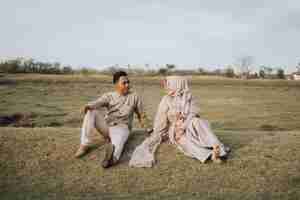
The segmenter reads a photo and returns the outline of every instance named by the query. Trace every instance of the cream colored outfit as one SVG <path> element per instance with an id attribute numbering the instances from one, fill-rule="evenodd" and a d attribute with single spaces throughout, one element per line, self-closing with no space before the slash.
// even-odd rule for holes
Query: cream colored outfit
<path id="1" fill-rule="evenodd" d="M 226 154 L 225 148 L 212 131 L 209 125 L 208 121 L 199 118 L 198 113 L 199 110 L 195 104 L 195 100 L 192 96 L 189 90 L 187 81 L 185 78 L 176 76 L 177 77 L 167 77 L 166 86 L 169 92 L 169 94 L 163 97 L 160 103 L 154 122 L 154 131 L 152 135 L 144 140 L 144 142 L 136 148 L 128 165 L 135 167 L 151 167 L 155 161 L 154 155 L 157 148 L 162 141 L 162 138 L 168 137 L 172 144 L 173 144 L 186 155 L 204 162 L 211 156 L 213 152 L 212 147 L 216 145 L 220 145 L 220 156 L 225 156 Z"/>
<path id="2" fill-rule="evenodd" d="M 124 146 L 130 134 L 132 127 L 133 116 L 135 112 L 139 116 L 144 115 L 144 111 L 142 101 L 139 96 L 135 93 L 130 92 L 126 95 L 123 96 L 116 92 L 104 93 L 100 98 L 94 101 L 87 104 L 94 109 L 87 112 L 84 119 L 81 131 L 81 144 L 87 146 L 93 144 L 92 137 L 92 130 L 95 128 L 101 133 L 105 135 L 109 135 L 112 143 L 115 147 L 114 156 L 117 160 L 120 158 Z M 108 111 L 105 113 L 100 111 L 100 107 L 105 107 Z"/>

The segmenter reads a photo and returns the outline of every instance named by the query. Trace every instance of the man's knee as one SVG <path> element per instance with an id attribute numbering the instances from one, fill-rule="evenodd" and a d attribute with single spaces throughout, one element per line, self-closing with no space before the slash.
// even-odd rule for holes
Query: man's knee
<path id="1" fill-rule="evenodd" d="M 112 143 L 119 146 L 123 146 L 126 142 L 129 136 L 129 132 L 128 128 L 123 127 L 119 127 L 115 126 L 116 127 L 110 127 L 109 132 L 111 139 Z"/>
<path id="2" fill-rule="evenodd" d="M 91 118 L 91 117 L 95 117 L 96 116 L 96 112 L 98 112 L 94 109 L 92 110 L 88 110 L 85 116 Z"/>
<path id="3" fill-rule="evenodd" d="M 128 137 L 127 135 L 121 135 L 117 136 L 111 136 L 111 141 L 114 145 L 122 147 L 127 141 Z"/>

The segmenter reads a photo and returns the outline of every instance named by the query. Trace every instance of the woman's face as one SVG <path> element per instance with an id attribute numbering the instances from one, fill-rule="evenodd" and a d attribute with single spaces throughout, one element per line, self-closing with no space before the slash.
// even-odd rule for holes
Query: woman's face
<path id="1" fill-rule="evenodd" d="M 127 76 L 122 76 L 118 79 L 120 80 L 116 83 L 116 89 L 121 95 L 125 95 L 129 92 L 130 86 L 130 82 Z"/>

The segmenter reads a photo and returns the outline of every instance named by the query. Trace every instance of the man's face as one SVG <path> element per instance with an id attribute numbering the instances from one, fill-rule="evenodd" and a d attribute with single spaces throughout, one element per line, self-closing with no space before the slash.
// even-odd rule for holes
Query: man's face
<path id="1" fill-rule="evenodd" d="M 120 80 L 116 83 L 116 89 L 120 94 L 125 95 L 129 92 L 130 87 L 129 83 L 130 84 L 129 80 L 127 76 L 122 76 L 118 79 Z"/>

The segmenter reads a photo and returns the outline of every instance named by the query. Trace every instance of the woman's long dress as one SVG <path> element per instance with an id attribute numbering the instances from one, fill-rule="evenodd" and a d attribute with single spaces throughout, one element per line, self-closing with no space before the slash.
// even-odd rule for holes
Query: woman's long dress
<path id="1" fill-rule="evenodd" d="M 198 115 L 199 110 L 192 98 L 191 103 L 190 112 L 187 118 L 184 123 L 185 128 L 185 132 L 179 139 L 175 139 L 176 131 L 176 104 L 172 96 L 167 95 L 162 98 L 154 122 L 154 130 L 153 134 L 149 137 L 140 145 L 136 149 L 133 154 L 129 164 L 130 166 L 139 167 L 150 167 L 155 163 L 154 154 L 157 147 L 161 142 L 163 137 L 168 137 L 172 144 L 175 144 L 179 150 L 183 152 L 187 156 L 198 159 L 199 161 L 204 162 L 212 155 L 213 151 L 212 147 L 215 145 L 220 145 L 220 156 L 226 156 L 225 146 L 223 145 L 212 131 L 209 124 L 207 120 L 201 119 Z"/>

